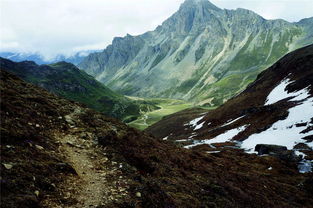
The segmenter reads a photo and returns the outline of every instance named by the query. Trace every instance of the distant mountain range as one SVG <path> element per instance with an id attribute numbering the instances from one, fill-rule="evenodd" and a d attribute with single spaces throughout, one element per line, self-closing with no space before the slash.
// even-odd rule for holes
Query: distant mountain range
<path id="1" fill-rule="evenodd" d="M 82 103 L 100 112 L 127 122 L 134 120 L 142 114 L 139 113 L 157 109 L 158 107 L 151 103 L 144 101 L 134 101 L 129 99 L 124 96 L 114 92 L 83 71 L 79 70 L 75 65 L 65 62 L 60 62 L 48 65 L 38 65 L 34 62 L 30 61 L 16 62 L 6 59 L 0 58 L 0 69 L 8 71 L 18 76 L 24 80 L 46 89 L 47 90 L 68 99 Z"/>
<path id="2" fill-rule="evenodd" d="M 38 53 L 24 53 L 4 52 L 0 52 L 0 57 L 6 58 L 16 62 L 27 61 L 33 61 L 37 64 L 49 64 L 62 61 L 68 62 L 76 65 L 80 63 L 86 56 L 93 52 L 98 52 L 95 50 L 86 50 L 88 51 L 83 51 L 76 53 L 73 55 L 68 57 L 63 55 L 59 55 L 54 58 L 50 60 L 46 60 L 43 56 Z"/>
<path id="3" fill-rule="evenodd" d="M 83 59 L 78 66 L 83 70 L 111 88 L 123 94 L 142 97 L 178 98 L 196 102 L 201 105 L 219 105 L 240 92 L 251 82 L 256 78 L 257 74 L 271 65 L 288 52 L 313 42 L 313 18 L 304 19 L 296 23 L 290 23 L 284 20 L 266 20 L 254 12 L 244 9 L 228 10 L 219 8 L 206 0 L 186 0 L 181 6 L 178 11 L 154 30 L 138 36 L 128 35 L 122 38 L 118 37 L 102 52 L 92 53 Z"/>

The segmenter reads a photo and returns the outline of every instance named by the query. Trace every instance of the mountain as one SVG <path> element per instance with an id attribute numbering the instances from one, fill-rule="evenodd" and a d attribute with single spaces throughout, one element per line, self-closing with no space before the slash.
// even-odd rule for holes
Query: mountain
<path id="1" fill-rule="evenodd" d="M 284 207 L 289 208 L 300 207 L 309 208 L 312 204 L 312 174 L 300 174 L 293 165 L 289 165 L 274 158 L 260 157 L 231 149 L 217 155 L 198 152 L 192 150 L 180 148 L 170 142 L 156 139 L 142 132 L 137 131 L 114 119 L 108 118 L 97 112 L 83 107 L 79 104 L 58 97 L 40 88 L 28 83 L 5 71 L 0 70 L 1 118 L 1 167 L 1 208 L 68 207 L 171 207 L 175 208 L 222 207 L 249 207 L 253 208 L 270 207 Z"/>
<path id="2" fill-rule="evenodd" d="M 76 65 L 80 63 L 87 55 L 93 52 L 97 52 L 94 50 L 89 50 L 87 51 L 83 51 L 76 53 L 73 55 L 68 57 L 63 55 L 58 55 L 52 59 L 48 60 L 46 60 L 43 56 L 38 53 L 22 53 L 4 52 L 0 52 L 0 57 L 6 58 L 16 62 L 27 61 L 32 61 L 39 65 L 44 64 L 49 64 L 62 61 L 69 62 Z"/>
<path id="3" fill-rule="evenodd" d="M 226 102 L 225 104 L 214 110 L 207 112 L 198 112 L 195 110 L 190 110 L 171 115 L 165 118 L 147 129 L 148 132 L 159 138 L 164 138 L 187 148 L 193 148 L 202 151 L 219 151 L 229 147 L 243 149 L 248 152 L 253 153 L 258 150 L 255 145 L 277 145 L 287 147 L 284 149 L 293 150 L 296 155 L 304 157 L 308 171 L 312 171 L 313 151 L 313 50 L 313 44 L 312 45 L 299 49 L 285 56 L 272 66 L 258 75 L 257 79 L 246 88 L 242 93 Z"/>
<path id="4" fill-rule="evenodd" d="M 102 84 L 97 81 L 91 76 L 80 70 L 72 64 L 64 62 L 60 62 L 48 65 L 38 65 L 32 61 L 14 62 L 0 57 L 0 63 L 1 69 L 11 72 L 23 79 L 58 95 L 84 104 L 89 107 L 104 113 L 107 115 L 127 121 L 131 121 L 140 116 L 142 111 L 145 112 L 154 109 L 158 108 L 154 105 L 144 101 L 133 101 L 119 94 L 114 92 Z"/>
<path id="5" fill-rule="evenodd" d="M 203 105 L 219 105 L 241 91 L 256 78 L 257 74 L 271 65 L 288 52 L 313 42 L 313 18 L 305 19 L 297 23 L 292 23 L 282 20 L 266 20 L 254 12 L 244 9 L 228 10 L 219 8 L 206 0 L 186 0 L 180 7 L 178 11 L 154 30 L 138 36 L 117 37 L 103 52 L 92 53 L 79 64 L 79 68 L 83 70 L 111 88 L 123 94 L 142 97 L 156 97 L 185 99 Z"/>

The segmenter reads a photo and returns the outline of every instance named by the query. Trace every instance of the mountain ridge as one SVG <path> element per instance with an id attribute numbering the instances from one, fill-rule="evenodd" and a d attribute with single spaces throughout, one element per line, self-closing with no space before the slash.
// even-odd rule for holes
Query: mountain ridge
<path id="1" fill-rule="evenodd" d="M 91 54 L 83 60 L 79 67 L 113 89 L 123 94 L 135 96 L 150 97 L 178 98 L 196 102 L 203 102 L 208 105 L 219 105 L 245 88 L 247 84 L 254 80 L 259 72 L 272 64 L 288 52 L 313 41 L 312 33 L 310 29 L 313 24 L 309 21 L 304 20 L 300 23 L 292 23 L 282 20 L 266 20 L 252 11 L 244 9 L 231 10 L 211 8 L 211 3 L 207 1 L 196 3 L 192 1 L 186 1 L 181 6 L 179 10 L 154 30 L 138 36 L 128 35 L 122 38 L 114 38 L 113 43 L 101 52 Z"/>
<path id="2" fill-rule="evenodd" d="M 133 101 L 120 94 L 116 93 L 97 81 L 91 76 L 80 70 L 74 65 L 64 61 L 48 65 L 38 65 L 32 61 L 14 62 L 0 57 L 0 65 L 1 69 L 11 72 L 23 79 L 58 95 L 87 105 L 87 106 L 113 117 L 121 119 L 129 122 L 140 116 L 142 111 L 148 111 L 151 109 L 157 109 L 158 107 L 151 103 L 143 101 Z"/>

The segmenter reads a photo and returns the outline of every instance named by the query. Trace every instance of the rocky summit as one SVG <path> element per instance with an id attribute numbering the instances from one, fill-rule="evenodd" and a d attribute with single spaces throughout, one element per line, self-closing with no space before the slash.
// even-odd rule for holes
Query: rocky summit
<path id="1" fill-rule="evenodd" d="M 113 89 L 124 94 L 142 97 L 178 98 L 196 102 L 201 105 L 220 105 L 233 96 L 244 90 L 246 86 L 256 78 L 257 74 L 271 65 L 285 54 L 295 49 L 313 42 L 312 18 L 305 19 L 293 24 L 283 20 L 266 20 L 254 12 L 244 9 L 228 10 L 219 8 L 206 0 L 186 0 L 181 6 L 178 11 L 154 30 L 138 36 L 128 35 L 122 38 L 118 37 L 114 39 L 111 45 L 101 52 L 93 53 L 86 57 L 79 65 L 80 69 L 84 70 Z"/>

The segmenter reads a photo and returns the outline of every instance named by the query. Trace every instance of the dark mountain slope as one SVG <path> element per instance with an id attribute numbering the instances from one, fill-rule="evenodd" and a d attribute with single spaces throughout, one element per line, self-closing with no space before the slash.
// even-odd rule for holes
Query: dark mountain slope
<path id="1" fill-rule="evenodd" d="M 112 207 L 270 207 L 310 207 L 312 203 L 312 175 L 298 173 L 295 166 L 285 163 L 274 158 L 263 158 L 230 149 L 220 154 L 205 154 L 190 150 L 180 148 L 168 142 L 159 140 L 130 128 L 114 119 L 110 119 L 92 110 L 84 108 L 78 104 L 57 97 L 42 89 L 26 83 L 5 71 L 1 71 L 1 203 L 1 207 L 87 207 L 91 206 Z M 267 167 L 273 167 L 274 171 L 269 171 Z"/>
<path id="2" fill-rule="evenodd" d="M 13 73 L 25 80 L 63 97 L 85 104 L 89 107 L 104 113 L 110 116 L 128 121 L 135 119 L 140 115 L 140 111 L 148 111 L 151 109 L 156 109 L 156 106 L 144 102 L 136 101 L 132 101 L 122 95 L 119 94 L 112 91 L 96 80 L 91 76 L 80 70 L 72 64 L 63 62 L 47 65 L 38 65 L 33 62 L 26 61 L 17 63 L 6 59 L 0 58 L 0 68 Z"/>
<path id="3" fill-rule="evenodd" d="M 223 105 L 215 110 L 205 113 L 200 114 L 196 112 L 189 111 L 189 113 L 182 112 L 169 116 L 146 130 L 159 138 L 168 137 L 169 140 L 183 140 L 182 145 L 194 144 L 188 147 L 201 148 L 204 150 L 210 150 L 214 144 L 223 146 L 236 145 L 249 151 L 253 151 L 255 145 L 259 143 L 284 145 L 291 149 L 298 150 L 307 154 L 306 159 L 313 158 L 312 150 L 313 146 L 312 138 L 313 134 L 312 128 L 313 124 L 313 102 L 312 98 L 313 92 L 313 45 L 311 45 L 295 51 L 285 56 L 271 67 L 263 72 L 257 77 L 256 81 L 249 85 L 246 90 Z"/>

